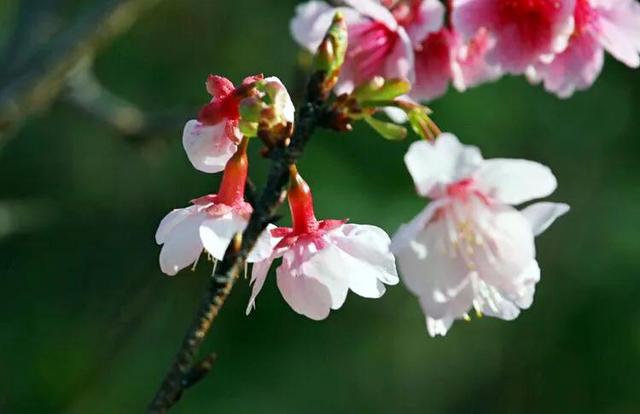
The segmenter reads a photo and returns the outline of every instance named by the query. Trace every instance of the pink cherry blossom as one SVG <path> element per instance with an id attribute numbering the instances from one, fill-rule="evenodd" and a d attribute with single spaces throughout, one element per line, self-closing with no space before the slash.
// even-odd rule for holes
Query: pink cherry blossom
<path id="1" fill-rule="evenodd" d="M 239 87 L 235 87 L 231 81 L 221 76 L 210 75 L 206 83 L 207 91 L 212 97 L 211 102 L 202 108 L 197 119 L 188 121 L 183 132 L 183 145 L 189 159 L 195 168 L 201 171 L 209 173 L 215 173 L 223 170 L 227 162 L 236 151 L 242 136 L 238 127 L 240 119 L 239 107 L 242 99 L 258 92 L 248 86 L 258 81 L 278 83 L 285 92 L 280 97 L 275 110 L 282 111 L 282 117 L 290 122 L 294 121 L 294 107 L 286 90 L 278 78 L 274 77 L 263 79 L 262 75 L 247 77 Z"/>
<path id="2" fill-rule="evenodd" d="M 634 0 L 577 0 L 574 12 L 575 28 L 566 50 L 559 54 L 549 63 L 539 63 L 527 73 L 532 81 L 543 81 L 546 90 L 564 98 L 571 96 L 575 91 L 589 88 L 595 81 L 601 72 L 604 61 L 604 50 L 606 50 L 619 60 L 632 68 L 640 67 L 640 5 Z"/>
<path id="3" fill-rule="evenodd" d="M 168 275 L 174 275 L 182 269 L 196 262 L 204 248 L 215 260 L 221 260 L 234 234 L 244 230 L 253 209 L 244 199 L 244 189 L 246 181 L 248 164 L 246 153 L 247 138 L 240 145 L 241 150 L 236 152 L 227 163 L 219 192 L 193 200 L 191 206 L 173 210 L 162 219 L 156 234 L 156 242 L 162 246 L 159 259 L 161 270 Z M 252 262 L 262 260 L 270 254 L 273 248 L 265 232 L 246 260 Z"/>
<path id="4" fill-rule="evenodd" d="M 412 42 L 404 26 L 397 21 L 391 11 L 375 0 L 348 0 L 344 2 L 347 7 L 333 7 L 322 1 L 310 1 L 297 7 L 295 16 L 290 25 L 293 37 L 302 46 L 313 52 L 317 49 L 336 11 L 341 11 L 345 17 L 349 33 L 347 54 L 336 89 L 338 93 L 349 92 L 354 86 L 369 80 L 376 76 L 387 78 L 399 78 L 414 82 L 414 59 Z M 417 10 L 418 16 L 411 17 L 416 23 L 424 21 L 424 26 L 420 23 L 420 30 L 407 20 L 408 28 L 417 35 L 424 36 L 430 30 L 437 30 L 441 24 L 442 11 L 429 0 L 425 7 Z"/>
<path id="5" fill-rule="evenodd" d="M 406 31 L 413 44 L 417 46 L 424 40 L 429 33 L 437 32 L 442 27 L 444 20 L 445 9 L 441 2 L 437 0 L 382 0 L 382 4 L 389 9 L 396 20 Z"/>
<path id="6" fill-rule="evenodd" d="M 498 67 L 489 65 L 485 58 L 493 43 L 486 30 L 481 29 L 470 40 L 465 42 L 459 34 L 450 28 L 444 28 L 439 31 L 428 35 L 416 50 L 415 64 L 416 78 L 411 94 L 413 98 L 420 101 L 431 100 L 443 95 L 451 81 L 458 92 L 485 82 L 494 80 L 500 77 L 501 73 Z"/>
<path id="7" fill-rule="evenodd" d="M 541 61 L 549 61 L 554 54 L 562 52 L 566 47 L 574 26 L 573 15 L 575 0 L 453 0 L 452 22 L 455 29 L 467 39 L 473 38 L 480 29 L 485 28 L 495 41 L 495 45 L 487 54 L 488 63 L 499 66 L 503 71 L 516 74 L 524 73 L 528 67 Z"/>
<path id="8" fill-rule="evenodd" d="M 255 305 L 255 300 L 263 285 L 272 262 L 277 258 L 282 258 L 282 263 L 276 269 L 277 285 L 283 297 L 293 310 L 314 320 L 326 319 L 332 309 L 339 309 L 343 304 L 349 290 L 368 298 L 380 298 L 385 292 L 385 283 L 392 285 L 398 282 L 394 259 L 389 249 L 390 240 L 386 233 L 378 227 L 367 225 L 348 224 L 343 220 L 316 220 L 310 188 L 295 171 L 289 193 L 289 203 L 292 215 L 293 228 L 280 227 L 270 231 L 273 243 L 277 243 L 270 257 L 254 264 L 251 282 L 253 286 L 251 298 L 247 308 L 247 315 Z"/>
<path id="9" fill-rule="evenodd" d="M 430 335 L 445 335 L 455 319 L 467 319 L 470 310 L 507 320 L 516 319 L 521 309 L 527 308 L 532 304 L 535 286 L 541 275 L 535 256 L 534 237 L 542 232 L 559 216 L 567 212 L 569 207 L 565 204 L 543 202 L 535 203 L 520 211 L 511 206 L 530 200 L 547 196 L 556 189 L 556 179 L 548 168 L 536 162 L 514 159 L 497 159 L 483 160 L 478 148 L 461 145 L 455 136 L 446 133 L 439 136 L 434 143 L 423 141 L 413 143 L 404 159 L 420 196 L 432 198 L 432 202 L 408 224 L 402 226 L 393 239 L 391 249 L 396 255 L 402 279 L 412 293 L 416 295 L 426 316 L 427 329 Z"/>

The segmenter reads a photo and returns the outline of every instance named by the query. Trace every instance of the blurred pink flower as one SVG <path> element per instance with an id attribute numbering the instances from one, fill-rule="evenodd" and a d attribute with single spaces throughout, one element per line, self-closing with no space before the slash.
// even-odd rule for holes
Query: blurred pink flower
<path id="1" fill-rule="evenodd" d="M 416 79 L 411 92 L 411 97 L 417 100 L 432 100 L 446 93 L 450 80 L 458 91 L 464 91 L 470 87 L 476 86 L 484 82 L 492 81 L 500 77 L 501 73 L 498 67 L 489 65 L 485 58 L 493 43 L 485 30 L 481 29 L 466 43 L 459 34 L 450 28 L 444 28 L 438 32 L 429 34 L 423 42 L 417 48 L 415 61 Z"/>
<path id="2" fill-rule="evenodd" d="M 455 319 L 468 318 L 467 312 L 474 308 L 477 312 L 507 320 L 515 319 L 521 310 L 531 305 L 540 270 L 535 259 L 534 237 L 542 232 L 559 216 L 567 212 L 569 208 L 566 204 L 550 203 L 536 203 L 520 211 L 511 206 L 551 194 L 556 189 L 556 179 L 548 168 L 532 161 L 513 159 L 484 160 L 476 147 L 460 145 L 456 137 L 450 134 L 441 134 L 434 143 L 423 141 L 413 143 L 405 157 L 405 162 L 414 181 L 419 195 L 431 198 L 432 202 L 408 224 L 402 226 L 393 238 L 391 249 L 396 255 L 402 279 L 407 286 L 418 298 L 426 316 L 427 330 L 431 336 L 446 334 Z"/>
<path id="3" fill-rule="evenodd" d="M 566 50 L 559 54 L 549 63 L 539 63 L 528 72 L 529 79 L 535 82 L 543 80 L 545 89 L 563 98 L 569 97 L 577 90 L 587 89 L 595 82 L 603 67 L 605 50 L 629 67 L 636 68 L 640 67 L 640 5 L 634 0 L 577 0 L 574 13 L 575 27 Z"/>
<path id="4" fill-rule="evenodd" d="M 345 0 L 346 7 L 333 7 L 322 1 L 310 1 L 297 7 L 296 14 L 290 26 L 293 37 L 302 46 L 313 52 L 317 49 L 336 11 L 342 12 L 348 25 L 349 34 L 347 55 L 342 70 L 339 82 L 336 87 L 336 93 L 349 92 L 357 85 L 380 75 L 387 79 L 394 78 L 405 79 L 412 83 L 414 79 L 414 59 L 412 42 L 404 26 L 398 23 L 392 12 L 376 0 Z M 431 0 L 424 2 L 424 6 L 409 10 L 408 14 L 403 17 L 408 29 L 417 36 L 423 37 L 431 30 L 436 30 L 442 25 L 442 9 Z"/>
<path id="5" fill-rule="evenodd" d="M 480 29 L 485 28 L 496 43 L 486 56 L 489 64 L 498 65 L 502 71 L 515 74 L 521 74 L 530 66 L 542 61 L 550 61 L 556 53 L 562 52 L 566 47 L 574 26 L 573 15 L 575 0 L 453 0 L 452 22 L 454 29 L 470 40 Z"/>

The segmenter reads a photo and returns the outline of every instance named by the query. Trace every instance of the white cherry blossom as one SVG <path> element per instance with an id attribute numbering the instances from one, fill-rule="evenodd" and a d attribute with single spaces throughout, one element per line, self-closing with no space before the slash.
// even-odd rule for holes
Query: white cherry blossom
<path id="1" fill-rule="evenodd" d="M 550 195 L 556 188 L 556 180 L 550 169 L 536 162 L 517 159 L 494 159 L 484 160 L 476 147 L 461 145 L 454 135 L 446 133 L 439 136 L 434 143 L 423 141 L 413 143 L 405 157 L 405 163 L 415 183 L 418 194 L 432 199 L 431 203 L 409 223 L 402 226 L 393 238 L 391 249 L 397 258 L 402 280 L 417 297 L 426 316 L 427 330 L 431 336 L 446 334 L 455 319 L 469 319 L 468 312 L 472 309 L 479 313 L 507 320 L 515 318 L 532 303 L 536 284 L 540 278 L 540 271 L 535 256 L 534 237 L 546 229 L 556 218 L 570 210 L 566 204 L 544 202 L 533 204 L 521 211 L 511 206 Z"/>

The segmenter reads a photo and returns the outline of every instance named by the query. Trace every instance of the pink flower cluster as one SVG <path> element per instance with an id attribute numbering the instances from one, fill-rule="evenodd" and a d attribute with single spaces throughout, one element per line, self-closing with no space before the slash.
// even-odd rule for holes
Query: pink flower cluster
<path id="1" fill-rule="evenodd" d="M 297 42 L 311 51 L 316 50 L 336 10 L 342 11 L 348 23 L 349 45 L 341 79 L 335 90 L 339 93 L 349 91 L 355 86 L 376 76 L 407 79 L 413 85 L 411 97 L 420 101 L 431 100 L 445 93 L 450 82 L 459 91 L 499 78 L 503 74 L 525 74 L 532 83 L 542 82 L 546 90 L 564 98 L 591 86 L 602 70 L 605 50 L 632 69 L 640 66 L 640 5 L 634 0 L 446 0 L 446 6 L 437 0 L 344 0 L 344 7 L 333 7 L 322 1 L 313 0 L 299 6 L 291 25 L 292 34 Z"/>

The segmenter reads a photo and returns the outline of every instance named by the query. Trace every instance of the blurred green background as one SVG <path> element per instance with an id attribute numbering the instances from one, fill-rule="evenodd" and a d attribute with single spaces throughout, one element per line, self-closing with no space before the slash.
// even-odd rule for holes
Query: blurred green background
<path id="1" fill-rule="evenodd" d="M 561 184 L 551 200 L 568 202 L 573 209 L 538 239 L 538 256 L 543 272 L 533 307 L 511 323 L 488 318 L 457 323 L 445 338 L 429 339 L 417 301 L 403 286 L 391 287 L 383 298 L 374 302 L 351 294 L 344 307 L 322 322 L 313 322 L 290 311 L 270 277 L 250 318 L 243 315 L 250 289 L 244 279 L 237 284 L 203 349 L 220 355 L 210 376 L 186 393 L 175 413 L 640 413 L 640 274 L 640 112 L 640 76 L 609 58 L 602 76 L 591 90 L 562 101 L 519 78 L 507 78 L 462 94 L 452 91 L 432 105 L 437 123 L 467 143 L 480 146 L 486 157 L 524 157 L 551 165 Z M 187 205 L 189 199 L 215 191 L 219 177 L 194 171 L 181 148 L 181 126 L 208 99 L 202 83 L 209 73 L 223 74 L 236 81 L 256 72 L 279 76 L 293 89 L 299 82 L 296 66 L 299 52 L 287 30 L 296 0 L 164 1 L 99 53 L 94 66 L 96 77 L 113 93 L 170 122 L 146 136 L 125 136 L 63 96 L 47 110 L 30 117 L 0 152 L 0 413 L 141 413 L 168 366 L 207 284 L 208 264 L 170 279 L 159 272 L 154 234 L 160 220 L 170 209 Z M 314 191 L 318 216 L 377 224 L 391 232 L 422 209 L 424 201 L 416 197 L 401 158 L 411 140 L 395 144 L 379 138 L 363 124 L 352 134 L 317 133 L 299 166 Z M 48 37 L 72 24 L 93 2 L 24 0 L 29 7 L 48 6 L 45 23 L 31 25 L 27 38 Z M 19 0 L 0 1 L 0 54 L 7 49 L 22 6 Z M 254 155 L 250 175 L 262 184 L 268 163 Z"/>

